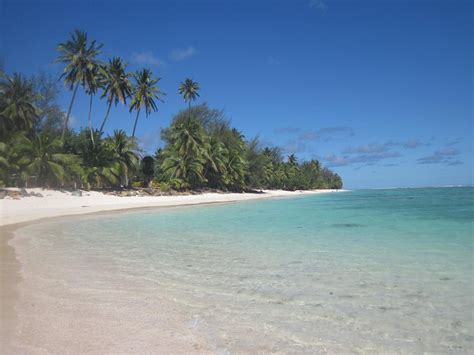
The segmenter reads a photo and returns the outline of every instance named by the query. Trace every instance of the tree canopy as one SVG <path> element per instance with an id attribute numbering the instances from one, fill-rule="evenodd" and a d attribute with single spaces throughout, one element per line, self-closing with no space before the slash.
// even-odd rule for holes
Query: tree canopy
<path id="1" fill-rule="evenodd" d="M 188 105 L 172 117 L 170 127 L 162 127 L 161 136 L 164 145 L 152 155 L 139 149 L 139 139 L 134 137 L 141 110 L 147 116 L 158 110 L 158 102 L 163 103 L 164 94 L 158 85 L 160 78 L 145 68 L 133 73 L 127 72 L 127 65 L 118 56 L 104 61 L 100 57 L 102 45 L 90 40 L 85 32 L 76 30 L 67 41 L 59 44 L 57 62 L 65 64 L 61 77 L 66 87 L 74 92 L 66 112 L 58 103 L 60 88 L 56 79 L 42 73 L 29 78 L 19 73 L 7 74 L 0 71 L 0 186 L 31 186 L 83 188 L 118 188 L 134 186 L 154 186 L 164 190 L 173 189 L 180 190 L 210 188 L 231 191 L 240 191 L 256 189 L 338 189 L 342 187 L 341 178 L 315 160 L 300 162 L 297 156 L 292 154 L 285 158 L 280 147 L 262 146 L 258 137 L 248 138 L 233 126 L 222 110 L 211 108 L 205 103 L 192 105 L 200 96 L 200 84 L 188 78 L 179 84 L 177 91 Z M 114 130 L 112 135 L 104 136 L 103 130 L 111 112 L 112 105 L 128 105 L 129 110 L 136 113 L 131 135 L 122 130 Z M 74 130 L 69 128 L 68 123 L 79 85 L 89 97 L 87 129 Z M 97 93 L 106 105 L 106 113 L 99 128 L 92 126 L 92 102 Z"/>

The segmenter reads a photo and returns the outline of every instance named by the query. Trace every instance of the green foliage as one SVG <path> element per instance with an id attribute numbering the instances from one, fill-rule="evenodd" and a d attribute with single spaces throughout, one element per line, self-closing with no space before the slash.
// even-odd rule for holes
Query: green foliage
<path id="1" fill-rule="evenodd" d="M 20 74 L 14 73 L 12 77 L 7 76 L 4 72 L 0 72 L 0 138 L 5 139 L 9 133 L 23 130 L 27 132 L 31 132 L 34 126 L 35 121 L 38 116 L 38 110 L 34 104 L 35 100 L 40 96 L 34 90 L 33 83 Z"/>
<path id="2" fill-rule="evenodd" d="M 179 94 L 182 95 L 185 102 L 189 102 L 196 100 L 196 98 L 200 96 L 198 92 L 200 88 L 199 84 L 191 79 L 188 78 L 184 80 L 186 81 L 180 83 L 178 90 Z"/>
<path id="3" fill-rule="evenodd" d="M 130 185 L 134 188 L 139 188 L 143 187 L 143 183 L 140 181 L 136 181 L 134 182 Z"/>
<path id="4" fill-rule="evenodd" d="M 203 128 L 197 120 L 191 120 L 172 127 L 170 133 L 170 141 L 163 153 L 164 159 L 161 168 L 173 185 L 182 189 L 184 188 L 201 186 L 206 180 L 204 173 L 204 166 L 209 158 L 209 146 L 208 139 Z"/>
<path id="5" fill-rule="evenodd" d="M 188 104 L 188 108 L 177 113 L 172 119 L 170 126 L 162 129 L 161 136 L 165 144 L 152 156 L 148 155 L 141 159 L 137 141 L 134 137 L 140 113 L 144 109 L 146 117 L 158 109 L 156 101 L 162 101 L 163 94 L 158 86 L 159 78 L 154 78 L 150 70 L 144 69 L 132 74 L 126 72 L 127 66 L 119 57 L 114 57 L 105 64 L 98 58 L 102 46 L 93 41 L 89 42 L 85 32 L 76 30 L 67 41 L 58 45 L 59 56 L 56 61 L 65 64 L 61 78 L 69 89 L 74 91 L 66 114 L 58 104 L 59 89 L 55 80 L 43 73 L 28 79 L 17 73 L 9 76 L 0 71 L 0 186 L 32 186 L 84 188 L 111 188 L 135 186 L 148 186 L 159 187 L 161 191 L 209 188 L 236 191 L 251 189 L 313 189 L 342 188 L 342 180 L 338 175 L 323 167 L 315 160 L 300 163 L 295 155 L 291 155 L 284 161 L 281 150 L 276 147 L 261 147 L 258 138 L 247 140 L 242 133 L 233 127 L 222 111 L 210 108 L 206 103 L 192 107 L 190 103 L 199 97 L 200 84 L 188 78 L 179 84 L 178 92 Z M 115 130 L 111 136 L 103 137 L 103 130 L 109 115 L 112 105 L 125 104 L 130 98 L 129 111 L 137 111 L 131 136 L 121 130 Z M 68 122 L 79 85 L 89 94 L 88 129 L 77 132 L 68 128 Z M 101 98 L 105 99 L 107 109 L 99 130 L 92 127 L 92 110 L 93 96 L 102 90 Z"/>
<path id="6" fill-rule="evenodd" d="M 65 65 L 61 78 L 64 79 L 65 84 L 73 93 L 67 114 L 66 114 L 63 128 L 62 137 L 63 137 L 68 127 L 68 123 L 78 86 L 81 84 L 91 97 L 92 103 L 92 95 L 96 92 L 99 85 L 99 80 L 98 71 L 100 64 L 97 58 L 103 45 L 97 45 L 95 39 L 88 45 L 87 32 L 76 30 L 71 35 L 71 39 L 63 43 L 59 44 L 57 49 L 59 55 L 56 61 Z M 91 128 L 91 138 L 93 137 Z"/>
<path id="7" fill-rule="evenodd" d="M 20 181 L 25 184 L 32 182 L 37 186 L 41 181 L 46 187 L 57 186 L 63 186 L 67 183 L 79 182 L 82 173 L 81 160 L 77 155 L 64 153 L 62 151 L 62 142 L 58 137 L 54 137 L 47 132 L 37 134 L 32 138 L 27 137 L 26 135 L 18 136 L 18 140 L 15 146 L 15 150 L 18 155 L 18 164 L 21 168 Z"/>
<path id="8" fill-rule="evenodd" d="M 199 84 L 191 79 L 188 78 L 184 80 L 186 81 L 180 83 L 178 90 L 179 94 L 182 95 L 183 98 L 186 103 L 187 101 L 189 106 L 188 111 L 188 120 L 191 120 L 191 101 L 195 100 L 200 96 L 198 92 L 200 88 Z"/>
<path id="9" fill-rule="evenodd" d="M 161 182 L 160 184 L 159 182 L 159 189 L 163 192 L 169 192 L 171 190 L 171 186 L 170 184 L 165 182 Z"/>
<path id="10" fill-rule="evenodd" d="M 65 139 L 64 150 L 76 155 L 82 158 L 85 172 L 84 179 L 90 186 L 98 188 L 109 187 L 128 186 L 131 178 L 137 171 L 139 159 L 139 154 L 136 142 L 126 135 L 124 131 L 116 130 L 112 136 L 104 139 L 99 131 L 94 131 L 94 144 L 88 137 L 88 132 L 84 130 L 77 134 L 69 132 Z"/>
<path id="11" fill-rule="evenodd" d="M 132 86 L 129 78 L 132 74 L 126 73 L 126 69 L 127 65 L 122 62 L 121 58 L 115 57 L 110 59 L 107 65 L 103 66 L 101 69 L 103 92 L 101 98 L 106 98 L 108 106 L 105 116 L 100 128 L 100 132 L 103 132 L 104 127 L 109 115 L 112 104 L 116 106 L 120 103 L 125 104 L 127 99 L 131 96 Z"/>
<path id="12" fill-rule="evenodd" d="M 0 186 L 11 186 L 18 185 L 19 181 L 19 177 L 20 167 L 18 161 L 21 157 L 18 153 L 16 148 L 13 142 L 17 142 L 24 134 L 24 132 L 18 132 L 11 137 L 7 142 L 0 142 Z"/>
<path id="13" fill-rule="evenodd" d="M 165 95 L 160 90 L 157 84 L 161 78 L 153 79 L 151 70 L 144 69 L 137 72 L 133 75 L 135 82 L 135 84 L 132 90 L 132 99 L 130 105 L 130 112 L 134 109 L 137 113 L 133 129 L 132 138 L 135 136 L 136 127 L 141 109 L 145 109 L 146 117 L 153 111 L 157 111 L 157 106 L 155 100 L 163 102 L 161 95 Z"/>

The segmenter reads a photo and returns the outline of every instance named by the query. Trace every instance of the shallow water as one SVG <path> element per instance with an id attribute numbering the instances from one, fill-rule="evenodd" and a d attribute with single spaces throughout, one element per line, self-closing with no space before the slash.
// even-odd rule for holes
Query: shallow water
<path id="1" fill-rule="evenodd" d="M 296 353 L 333 352 L 415 352 L 468 353 L 474 349 L 474 295 L 473 258 L 474 188 L 436 188 L 355 191 L 219 205 L 144 211 L 112 215 L 83 217 L 34 225 L 22 229 L 14 244 L 22 265 L 23 295 L 18 306 L 19 328 L 31 349 L 54 351 L 54 339 L 69 339 L 63 345 L 66 350 L 80 331 L 80 345 L 95 349 L 135 352 L 153 349 L 153 341 L 190 332 L 182 341 L 207 344 L 201 348 L 220 353 L 265 352 Z M 166 323 L 176 332 L 164 335 L 161 330 Z"/>

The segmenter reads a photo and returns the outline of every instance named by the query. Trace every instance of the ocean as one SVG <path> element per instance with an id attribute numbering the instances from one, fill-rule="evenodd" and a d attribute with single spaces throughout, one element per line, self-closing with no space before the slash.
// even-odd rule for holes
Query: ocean
<path id="1" fill-rule="evenodd" d="M 122 213 L 85 216 L 39 223 L 22 228 L 13 243 L 22 266 L 21 295 L 18 310 L 19 328 L 31 348 L 49 348 L 40 344 L 45 339 L 74 339 L 67 331 L 82 332 L 81 342 L 102 343 L 103 348 L 139 352 L 152 348 L 146 346 L 168 322 L 178 334 L 183 329 L 200 339 L 215 353 L 399 353 L 471 353 L 474 349 L 474 288 L 473 257 L 474 187 L 364 190 L 214 205 L 144 210 Z M 94 336 L 95 327 L 101 327 L 103 336 L 118 340 L 113 345 Z M 128 338 L 123 336 L 120 327 L 132 332 Z M 120 347 L 132 343 L 132 348 Z"/>

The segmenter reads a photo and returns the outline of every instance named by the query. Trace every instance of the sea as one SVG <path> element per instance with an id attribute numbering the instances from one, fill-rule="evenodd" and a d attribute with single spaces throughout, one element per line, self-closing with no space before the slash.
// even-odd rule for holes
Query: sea
<path id="1" fill-rule="evenodd" d="M 22 290 L 18 310 L 18 332 L 35 334 L 33 348 L 49 349 L 40 344 L 43 338 L 64 336 L 68 325 L 80 324 L 86 335 L 81 341 L 102 342 L 94 336 L 94 324 L 113 333 L 116 328 L 125 327 L 132 331 L 129 337 L 119 337 L 123 347 L 114 350 L 137 353 L 147 348 L 141 346 L 168 322 L 204 341 L 208 350 L 218 354 L 267 353 L 296 354 L 331 353 L 474 353 L 474 280 L 473 265 L 474 187 L 433 188 L 358 190 L 221 204 L 143 210 L 60 219 L 31 225 L 20 229 L 12 243 L 22 265 Z M 126 347 L 135 336 L 138 340 L 132 349 Z M 104 351 L 113 344 L 102 341 Z M 167 318 L 168 311 L 180 317 Z M 48 316 L 40 310 L 48 308 Z"/>

